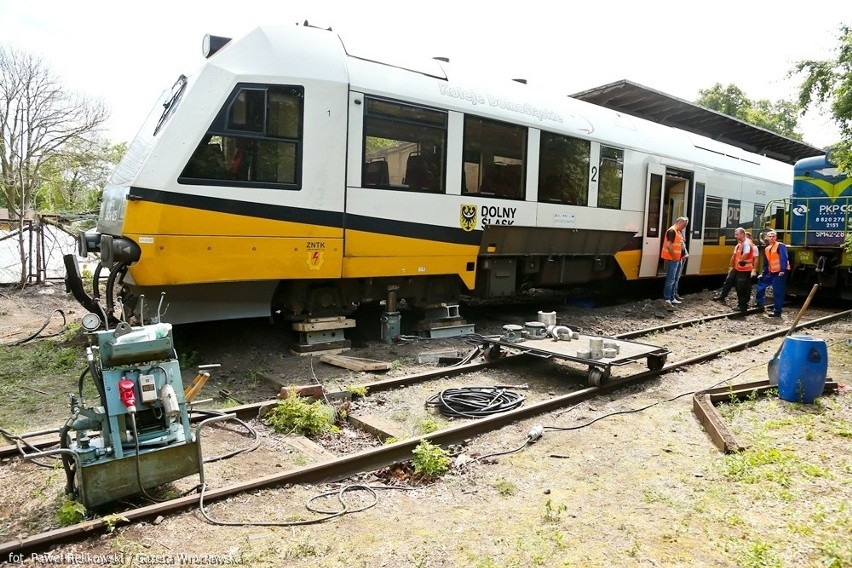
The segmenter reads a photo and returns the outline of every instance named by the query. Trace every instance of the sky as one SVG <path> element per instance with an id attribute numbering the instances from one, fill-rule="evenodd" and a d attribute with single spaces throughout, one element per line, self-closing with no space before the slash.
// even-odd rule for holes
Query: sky
<path id="1" fill-rule="evenodd" d="M 449 57 L 453 65 L 502 78 L 526 78 L 529 84 L 567 94 L 626 79 L 689 101 L 716 83 L 737 85 L 751 100 L 794 100 L 800 79 L 786 77 L 797 60 L 835 58 L 841 24 L 852 25 L 852 1 L 826 0 L 803 7 L 799 16 L 786 4 L 762 0 L 717 0 L 702 3 L 662 0 L 607 0 L 592 2 L 541 0 L 514 1 L 432 0 L 422 2 L 335 0 L 274 1 L 158 0 L 131 3 L 112 0 L 0 0 L 0 45 L 40 56 L 66 88 L 104 102 L 111 113 L 105 134 L 112 142 L 131 141 L 160 94 L 181 74 L 190 74 L 202 66 L 201 43 L 205 33 L 236 38 L 261 25 L 292 25 L 306 21 L 339 32 L 346 45 L 416 57 Z M 798 121 L 806 142 L 819 147 L 838 141 L 839 134 L 828 115 L 810 112 Z"/>

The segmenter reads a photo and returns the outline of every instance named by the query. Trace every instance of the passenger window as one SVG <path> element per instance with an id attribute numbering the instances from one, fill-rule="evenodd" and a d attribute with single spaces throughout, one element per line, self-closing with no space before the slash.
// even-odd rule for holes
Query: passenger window
<path id="1" fill-rule="evenodd" d="M 720 241 L 720 237 L 724 237 L 725 234 L 722 228 L 722 199 L 718 197 L 708 195 L 706 199 L 704 238 L 704 244 L 711 245 L 717 245 L 724 244 L 724 241 Z"/>
<path id="2" fill-rule="evenodd" d="M 212 181 L 227 182 L 234 184 L 299 189 L 304 93 L 301 87 L 264 86 L 239 86 L 221 111 L 196 149 L 179 178 L 180 183 L 199 183 Z"/>
<path id="3" fill-rule="evenodd" d="M 515 199 L 523 199 L 525 195 L 525 159 L 527 143 L 527 128 L 466 115 L 464 126 L 464 157 L 462 194 Z"/>
<path id="4" fill-rule="evenodd" d="M 590 142 L 572 137 L 543 132 L 541 133 L 539 177 L 539 201 L 545 203 L 558 203 L 584 206 L 588 204 L 590 149 Z"/>
<path id="5" fill-rule="evenodd" d="M 624 152 L 620 149 L 605 146 L 601 146 L 600 151 L 600 178 L 598 188 L 598 207 L 605 208 L 619 209 L 621 206 L 622 192 Z"/>
<path id="6" fill-rule="evenodd" d="M 362 186 L 439 193 L 445 192 L 446 145 L 447 141 L 447 112 L 385 100 L 366 98 L 364 128 L 364 165 L 362 171 Z"/>

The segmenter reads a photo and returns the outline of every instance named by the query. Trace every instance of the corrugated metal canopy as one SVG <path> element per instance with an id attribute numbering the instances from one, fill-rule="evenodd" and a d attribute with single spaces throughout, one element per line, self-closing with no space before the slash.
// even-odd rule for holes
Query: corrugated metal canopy
<path id="1" fill-rule="evenodd" d="M 824 155 L 825 150 L 783 136 L 695 104 L 626 80 L 622 80 L 570 95 L 574 98 L 665 125 L 699 134 L 746 150 L 792 164 L 802 158 Z"/>

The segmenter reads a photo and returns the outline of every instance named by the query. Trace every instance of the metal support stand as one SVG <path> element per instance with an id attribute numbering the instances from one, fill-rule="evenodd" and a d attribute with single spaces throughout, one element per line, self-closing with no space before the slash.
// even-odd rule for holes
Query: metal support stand
<path id="1" fill-rule="evenodd" d="M 398 286 L 392 286 L 388 288 L 386 304 L 386 309 L 383 313 L 380 319 L 380 329 L 382 341 L 389 344 L 397 337 L 401 334 L 401 316 L 398 311 L 397 298 Z"/>
<path id="2" fill-rule="evenodd" d="M 458 304 L 450 304 L 442 303 L 427 307 L 424 311 L 425 318 L 419 323 L 418 330 L 421 336 L 432 338 L 441 338 L 456 337 L 474 333 L 474 326 L 468 323 L 460 316 Z"/>
<path id="3" fill-rule="evenodd" d="M 346 328 L 355 327 L 355 320 L 341 317 L 312 318 L 301 322 L 293 322 L 293 329 L 299 333 L 299 343 L 294 350 L 297 354 L 310 353 L 333 350 L 341 351 L 348 350 L 351 345 L 351 341 L 345 339 L 344 332 Z"/>

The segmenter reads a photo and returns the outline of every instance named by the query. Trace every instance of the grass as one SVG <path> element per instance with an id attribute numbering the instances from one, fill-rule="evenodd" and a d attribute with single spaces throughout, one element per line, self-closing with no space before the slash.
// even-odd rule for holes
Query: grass
<path id="1" fill-rule="evenodd" d="M 846 502 L 849 491 L 849 461 L 844 454 L 852 424 L 849 419 L 849 396 L 827 395 L 819 398 L 811 405 L 782 402 L 775 395 L 722 406 L 727 407 L 723 413 L 737 437 L 748 446 L 745 452 L 726 455 L 718 462 L 722 478 L 730 482 L 729 493 L 735 495 L 741 511 L 757 510 L 773 512 L 763 526 L 756 526 L 749 515 L 737 513 L 739 523 L 727 522 L 740 532 L 728 536 L 729 552 L 736 565 L 748 567 L 769 567 L 793 565 L 834 566 L 852 566 L 852 548 L 848 536 L 852 530 L 852 515 Z M 821 500 L 820 495 L 832 496 Z"/>
<path id="2" fill-rule="evenodd" d="M 69 394 L 77 394 L 79 377 L 86 368 L 85 349 L 78 340 L 79 332 L 70 343 L 55 339 L 45 339 L 18 346 L 0 349 L 0 426 L 20 434 L 35 428 L 42 429 L 55 421 L 57 428 L 70 413 Z M 86 400 L 96 401 L 98 397 L 93 381 L 88 375 L 84 379 L 84 396 Z"/>

